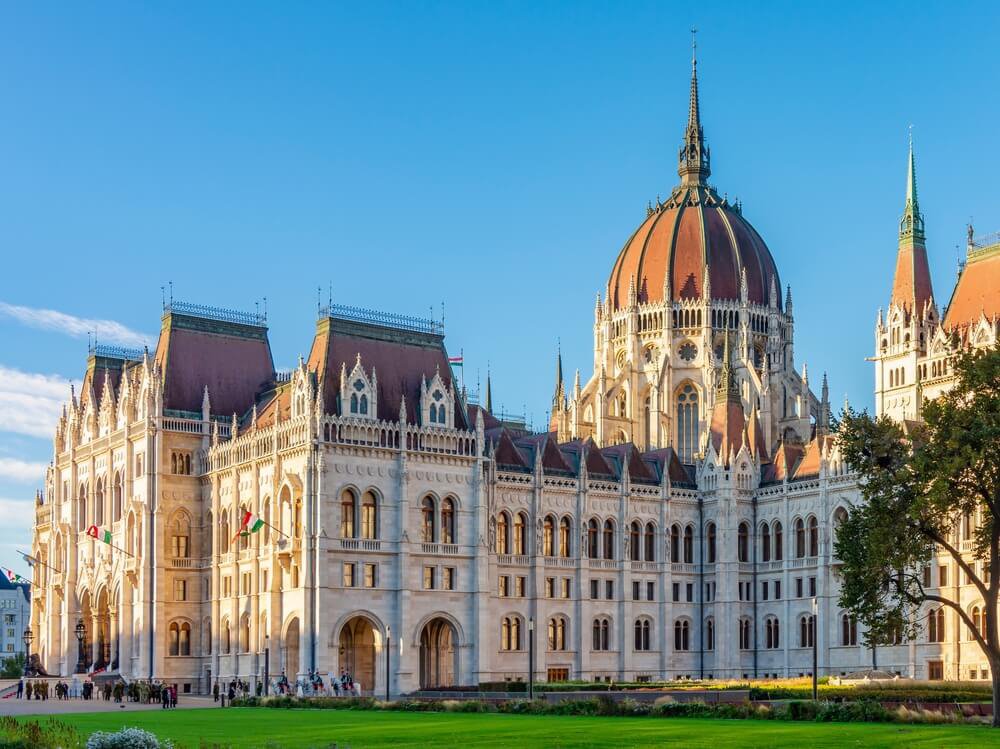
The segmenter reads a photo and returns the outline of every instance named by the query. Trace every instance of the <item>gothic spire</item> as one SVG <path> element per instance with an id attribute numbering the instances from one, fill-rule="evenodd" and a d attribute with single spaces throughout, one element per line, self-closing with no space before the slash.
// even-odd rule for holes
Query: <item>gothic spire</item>
<path id="1" fill-rule="evenodd" d="M 561 357 L 561 341 L 557 346 L 556 378 L 553 399 L 553 411 L 559 410 L 564 394 L 564 390 L 563 375 Z"/>
<path id="2" fill-rule="evenodd" d="M 485 403 L 486 411 L 492 413 L 492 407 L 491 384 L 490 371 L 488 368 L 487 377 Z"/>
<path id="3" fill-rule="evenodd" d="M 903 215 L 900 222 L 900 240 L 909 239 L 924 241 L 924 221 L 919 209 L 915 171 L 915 160 L 913 148 L 912 131 L 909 142 L 908 165 L 906 187 L 906 194 Z"/>
<path id="4" fill-rule="evenodd" d="M 740 398 L 735 375 L 735 371 L 731 362 L 731 348 L 728 330 L 725 336 L 723 346 L 723 360 L 716 385 L 717 401 L 735 400 L 738 401 Z"/>
<path id="5" fill-rule="evenodd" d="M 705 144 L 703 131 L 700 119 L 700 109 L 697 78 L 696 43 L 694 37 L 695 30 L 692 29 L 692 63 L 689 105 L 689 115 L 684 137 L 684 143 L 680 150 L 678 172 L 684 184 L 703 185 L 710 174 L 710 151 Z"/>

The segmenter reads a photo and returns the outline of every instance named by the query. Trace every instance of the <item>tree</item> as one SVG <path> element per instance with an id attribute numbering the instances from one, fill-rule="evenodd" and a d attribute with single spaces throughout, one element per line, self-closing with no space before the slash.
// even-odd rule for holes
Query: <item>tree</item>
<path id="1" fill-rule="evenodd" d="M 836 534 L 836 555 L 843 561 L 840 603 L 865 625 L 868 646 L 899 643 L 900 638 L 913 639 L 927 624 L 920 607 L 927 603 L 954 611 L 989 660 L 993 681 L 993 726 L 1000 726 L 1000 634 L 998 630 L 998 590 L 1000 566 L 1000 348 L 962 353 L 955 360 L 956 383 L 951 391 L 923 405 L 923 423 L 900 425 L 884 417 L 874 420 L 865 412 L 844 411 L 837 434 L 845 460 L 859 475 L 863 502 L 851 510 Z M 983 624 L 979 628 L 959 601 L 947 594 L 950 589 L 924 579 L 923 569 L 937 553 L 951 557 L 950 567 L 976 588 L 983 601 Z M 963 554 L 959 534 L 964 519 L 969 526 L 979 518 L 970 537 L 971 550 Z"/>
<path id="2" fill-rule="evenodd" d="M 24 675 L 25 657 L 24 653 L 18 653 L 11 657 L 3 659 L 2 666 L 0 666 L 0 678 L 7 679 L 19 679 Z"/>

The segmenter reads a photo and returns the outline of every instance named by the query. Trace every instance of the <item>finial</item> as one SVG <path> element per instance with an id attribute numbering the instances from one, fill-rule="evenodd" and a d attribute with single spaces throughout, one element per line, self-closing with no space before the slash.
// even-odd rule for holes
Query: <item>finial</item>
<path id="1" fill-rule="evenodd" d="M 696 61 L 697 39 L 696 41 L 697 28 L 693 26 L 690 30 L 691 35 L 692 53 L 692 67 L 696 66 Z"/>

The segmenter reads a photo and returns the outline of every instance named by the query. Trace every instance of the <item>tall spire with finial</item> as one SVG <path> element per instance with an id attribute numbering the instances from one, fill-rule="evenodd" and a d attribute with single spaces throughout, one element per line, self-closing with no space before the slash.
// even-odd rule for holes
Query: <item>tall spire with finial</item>
<path id="1" fill-rule="evenodd" d="M 485 405 L 486 411 L 492 413 L 491 377 L 489 368 L 488 367 L 487 375 L 486 392 L 485 401 Z"/>
<path id="2" fill-rule="evenodd" d="M 556 378 L 552 404 L 552 409 L 553 413 L 561 409 L 562 404 L 564 397 L 564 387 L 562 366 L 561 357 L 561 339 L 557 344 Z"/>
<path id="3" fill-rule="evenodd" d="M 906 188 L 903 216 L 900 221 L 897 260 L 890 304 L 900 306 L 909 313 L 915 312 L 919 315 L 923 314 L 928 303 L 933 304 L 933 293 L 925 245 L 924 221 L 919 209 L 915 171 L 915 160 L 911 128 L 909 143 Z"/>
<path id="4" fill-rule="evenodd" d="M 678 172 L 683 184 L 704 184 L 710 173 L 710 151 L 704 141 L 704 135 L 700 120 L 700 109 L 697 78 L 696 37 L 697 30 L 692 27 L 692 65 L 688 121 L 684 137 L 684 142 L 680 150 Z"/>

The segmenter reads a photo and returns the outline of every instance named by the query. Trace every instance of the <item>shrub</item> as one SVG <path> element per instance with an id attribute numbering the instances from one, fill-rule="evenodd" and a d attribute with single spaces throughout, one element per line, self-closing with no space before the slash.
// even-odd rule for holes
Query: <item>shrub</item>
<path id="1" fill-rule="evenodd" d="M 51 718 L 43 724 L 37 721 L 19 721 L 10 716 L 2 716 L 0 720 L 0 733 L 5 738 L 0 738 L 0 745 L 7 749 L 19 749 L 23 746 L 29 749 L 75 749 L 82 745 L 78 732 L 72 726 Z"/>
<path id="2" fill-rule="evenodd" d="M 87 741 L 85 749 L 172 749 L 172 744 L 169 740 L 160 741 L 153 733 L 137 728 L 126 728 L 113 733 L 98 731 L 93 733 Z"/>

